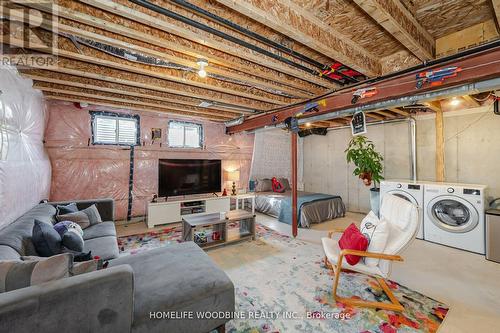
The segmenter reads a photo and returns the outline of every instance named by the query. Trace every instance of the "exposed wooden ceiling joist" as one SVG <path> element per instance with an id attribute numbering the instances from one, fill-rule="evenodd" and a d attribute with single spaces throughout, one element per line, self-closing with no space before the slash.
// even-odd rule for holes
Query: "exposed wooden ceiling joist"
<path id="1" fill-rule="evenodd" d="M 433 59 L 435 51 L 435 42 L 433 37 L 424 29 L 407 9 L 403 6 L 399 0 L 354 0 L 363 10 L 382 26 L 404 46 L 423 61 Z"/>
<path id="2" fill-rule="evenodd" d="M 106 101 L 95 98 L 84 98 L 77 95 L 58 94 L 52 93 L 46 93 L 45 97 L 50 100 L 58 100 L 70 102 L 86 103 L 92 105 L 122 109 L 151 112 L 156 112 L 169 114 L 177 116 L 186 117 L 200 117 L 200 114 L 182 112 L 173 110 L 169 110 L 157 108 L 153 108 L 141 107 L 131 103 L 113 102 Z M 206 115 L 202 117 L 215 121 L 223 122 L 226 118 L 215 116 Z"/>
<path id="3" fill-rule="evenodd" d="M 370 112 L 365 112 L 365 116 L 376 120 L 384 120 L 385 118 L 385 117 L 378 114 L 377 112 L 373 111 L 368 111 Z"/>
<path id="4" fill-rule="evenodd" d="M 439 101 L 431 101 L 433 102 L 428 102 L 423 104 L 429 109 L 435 112 L 441 112 L 442 108 L 441 109 L 441 105 Z"/>
<path id="5" fill-rule="evenodd" d="M 59 66 L 46 72 L 53 73 L 54 72 L 86 78 L 98 80 L 151 90 L 160 92 L 164 92 L 177 95 L 201 99 L 209 101 L 240 106 L 252 109 L 262 110 L 270 107 L 270 104 L 260 103 L 256 103 L 247 99 L 234 96 L 232 97 L 219 94 L 212 94 L 194 93 L 187 91 L 181 91 L 169 88 L 167 83 L 157 79 L 151 79 L 133 74 L 129 74 L 125 75 L 121 73 L 110 70 L 105 73 L 96 74 L 100 72 L 91 72 L 79 69 L 67 68 Z M 33 70 L 45 70 L 47 67 L 41 66 L 39 67 L 32 67 Z M 30 73 L 30 70 L 24 70 L 24 72 Z M 42 76 L 46 76 L 45 72 Z"/>
<path id="6" fill-rule="evenodd" d="M 111 83 L 103 81 L 93 80 L 57 73 L 52 73 L 52 75 L 39 75 L 22 72 L 22 75 L 35 81 L 35 86 L 42 86 L 46 84 L 56 84 L 67 88 L 72 91 L 72 89 L 68 87 L 78 88 L 83 91 L 90 90 L 105 92 L 149 99 L 161 102 L 173 103 L 191 107 L 198 107 L 202 100 L 192 99 L 194 98 L 189 99 L 181 96 L 177 96 L 156 91 L 140 88 L 134 88 L 124 85 Z M 253 112 L 247 111 L 243 109 L 233 110 L 229 108 L 223 108 L 229 112 L 236 114 L 249 114 Z M 207 108 L 209 111 L 211 108 Z"/>
<path id="7" fill-rule="evenodd" d="M 77 28 L 60 22 L 57 26 L 42 23 L 40 27 L 56 33 L 84 38 L 96 42 L 148 56 L 154 57 L 157 59 L 192 68 L 197 68 L 198 66 L 195 59 L 187 59 L 168 52 L 165 48 L 128 38 L 123 38 L 119 39 L 118 36 L 106 36 L 112 34 L 100 29 L 86 27 L 97 32 Z M 247 74 L 240 73 L 216 66 L 211 65 L 205 69 L 208 74 L 215 74 L 228 79 L 236 80 L 260 87 L 274 90 L 301 97 L 309 97 L 322 91 L 314 88 L 310 91 L 303 91 L 304 87 L 296 85 L 292 87 L 287 83 L 286 85 L 279 82 L 264 79 Z M 32 15 L 23 15 L 24 13 L 14 11 L 10 13 L 6 10 L 6 17 L 12 20 L 24 21 L 26 24 L 36 18 Z M 157 42 L 158 38 L 153 40 Z"/>
<path id="8" fill-rule="evenodd" d="M 390 108 L 389 111 L 390 111 L 397 114 L 404 116 L 409 116 L 410 114 L 409 112 L 395 108 Z"/>
<path id="9" fill-rule="evenodd" d="M 236 117 L 235 113 L 218 110 L 196 107 L 191 107 L 187 108 L 176 104 L 162 104 L 150 98 L 128 96 L 122 94 L 110 93 L 97 90 L 88 90 L 84 92 L 79 89 L 57 85 L 57 84 L 36 83 L 33 87 L 44 92 L 78 96 L 85 98 L 94 98 L 114 102 L 120 102 L 134 104 L 140 106 L 156 108 L 164 110 L 184 112 L 190 114 L 217 116 L 228 120 Z"/>
<path id="10" fill-rule="evenodd" d="M 461 97 L 472 107 L 480 107 L 481 105 L 477 100 L 472 97 L 468 95 L 465 95 Z"/>
<path id="11" fill-rule="evenodd" d="M 500 0 L 491 0 L 493 8 L 495 21 L 496 21 L 496 25 L 499 33 L 500 33 Z"/>
<path id="12" fill-rule="evenodd" d="M 341 62 L 366 75 L 371 76 L 375 76 L 381 73 L 381 67 L 377 58 L 363 49 L 348 38 L 344 36 L 327 25 L 310 13 L 290 1 L 258 0 L 260 1 L 248 0 L 235 1 L 233 0 L 217 0 L 217 1 L 234 10 L 272 28 L 293 39 L 303 44 L 313 48 L 317 51 L 331 58 Z"/>
<path id="13" fill-rule="evenodd" d="M 234 56 L 251 61 L 255 63 L 319 85 L 333 86 L 320 77 L 309 74 L 280 62 L 264 57 L 256 55 L 248 50 L 231 43 L 216 39 L 209 35 L 199 31 L 195 32 L 186 28 L 180 24 L 174 24 L 167 21 L 164 17 L 160 18 L 147 14 L 147 10 L 142 11 L 136 10 L 136 6 L 129 2 L 125 5 L 109 0 L 79 0 L 83 3 L 116 15 L 119 15 L 127 19 L 133 20 L 156 29 L 159 29 L 171 34 L 178 36 L 196 43 L 200 43 L 204 45 Z"/>
<path id="14" fill-rule="evenodd" d="M 389 118 L 395 118 L 400 116 L 398 115 L 396 115 L 386 111 L 380 110 L 378 110 L 374 112 L 384 117 Z"/>
<path id="15" fill-rule="evenodd" d="M 181 55 L 189 57 L 192 61 L 198 58 L 205 58 L 210 62 L 226 68 L 226 70 L 235 71 L 277 82 L 283 85 L 317 93 L 321 92 L 320 88 L 334 88 L 336 85 L 318 77 L 309 76 L 300 71 L 294 71 L 295 76 L 286 74 L 281 63 L 276 63 L 272 66 L 267 66 L 268 62 L 247 52 L 241 52 L 237 55 L 233 55 L 206 45 L 205 41 L 198 38 L 194 41 L 178 37 L 156 27 L 152 24 L 146 27 L 139 22 L 134 21 L 119 13 L 107 12 L 96 10 L 90 12 L 89 7 L 73 1 L 66 4 L 87 11 L 87 14 L 67 7 L 55 5 L 55 11 L 59 17 L 60 23 L 68 25 L 74 24 L 85 30 L 91 30 L 90 27 L 97 29 L 97 33 L 104 31 L 168 49 Z M 34 2 L 30 2 L 23 5 L 52 14 L 51 7 Z M 12 0 L 12 2 L 22 3 L 22 0 Z"/>
<path id="16" fill-rule="evenodd" d="M 205 80 L 199 78 L 196 73 L 184 73 L 178 70 L 132 62 L 108 54 L 79 44 L 78 50 L 68 39 L 62 38 L 58 38 L 58 45 L 57 54 L 62 62 L 61 57 L 86 63 L 148 76 L 154 78 L 170 81 L 174 84 L 179 85 L 179 89 L 190 86 L 194 87 L 247 98 L 273 104 L 284 105 L 290 103 L 290 99 L 253 89 L 252 93 L 248 92 L 249 87 L 240 86 L 230 83 L 206 78 Z M 9 44 L 22 47 L 24 43 L 22 39 L 10 38 Z M 46 48 L 44 44 L 38 45 L 34 43 L 30 43 L 30 47 L 34 49 L 41 49 Z M 37 37 L 45 38 L 50 38 L 50 36 L 42 36 L 39 32 Z"/>

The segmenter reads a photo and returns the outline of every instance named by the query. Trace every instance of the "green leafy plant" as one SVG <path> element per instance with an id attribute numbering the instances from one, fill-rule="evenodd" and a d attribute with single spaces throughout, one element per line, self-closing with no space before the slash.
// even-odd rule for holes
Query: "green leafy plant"
<path id="1" fill-rule="evenodd" d="M 369 140 L 364 136 L 356 136 L 351 139 L 347 148 L 344 152 L 346 153 L 346 158 L 348 163 L 353 163 L 356 167 L 353 172 L 353 175 L 357 176 L 364 181 L 365 186 L 370 186 L 373 180 L 374 184 L 374 188 L 377 188 L 377 183 L 384 179 L 382 175 L 383 167 L 382 163 L 383 157 L 380 153 L 376 151 L 373 142 Z"/>

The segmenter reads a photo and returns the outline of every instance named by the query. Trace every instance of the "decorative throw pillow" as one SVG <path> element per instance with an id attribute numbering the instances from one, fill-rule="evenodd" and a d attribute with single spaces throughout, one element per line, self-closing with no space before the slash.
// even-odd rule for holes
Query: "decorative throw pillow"
<path id="1" fill-rule="evenodd" d="M 95 204 L 81 211 L 84 212 L 88 216 L 90 223 L 90 225 L 94 225 L 102 222 L 102 219 L 97 208 Z"/>
<path id="2" fill-rule="evenodd" d="M 56 215 L 62 215 L 77 212 L 78 210 L 76 203 L 70 203 L 66 205 L 57 205 L 56 208 Z"/>
<path id="3" fill-rule="evenodd" d="M 342 249 L 349 249 L 362 251 L 366 251 L 368 245 L 368 241 L 365 236 L 361 233 L 353 222 L 343 233 L 338 243 L 341 250 Z M 352 265 L 356 265 L 360 261 L 361 257 L 354 255 L 346 255 L 345 257 L 348 264 Z"/>
<path id="4" fill-rule="evenodd" d="M 257 182 L 255 190 L 255 192 L 267 192 L 272 191 L 272 183 L 271 179 L 258 179 Z"/>
<path id="5" fill-rule="evenodd" d="M 278 178 L 278 181 L 283 185 L 284 189 L 288 191 L 289 190 L 291 190 L 291 187 L 288 179 L 286 178 Z"/>
<path id="6" fill-rule="evenodd" d="M 90 226 L 91 224 L 89 217 L 86 213 L 85 211 L 79 211 L 77 212 L 61 215 L 56 216 L 57 221 L 61 222 L 64 221 L 68 221 L 73 222 L 77 224 L 83 229 L 84 229 Z"/>
<path id="7" fill-rule="evenodd" d="M 63 221 L 59 222 L 54 225 L 54 229 L 58 232 L 61 237 L 67 232 L 73 232 L 77 233 L 83 237 L 83 231 L 81 227 L 76 223 L 69 221 Z"/>
<path id="8" fill-rule="evenodd" d="M 61 253 L 61 238 L 58 232 L 54 229 L 52 225 L 40 221 L 35 219 L 32 234 L 32 241 L 38 254 L 44 257 L 49 257 Z"/>
<path id="9" fill-rule="evenodd" d="M 84 243 L 83 237 L 79 234 L 78 233 L 70 231 L 65 233 L 62 237 L 62 246 L 72 251 L 78 252 L 82 252 L 83 251 Z"/>
<path id="10" fill-rule="evenodd" d="M 33 257 L 23 257 L 23 261 L 18 260 L 8 261 L 0 261 L 0 293 L 14 290 L 64 278 L 69 276 L 70 269 L 72 265 L 73 259 L 71 254 L 59 254 L 49 258 Z"/>
<path id="11" fill-rule="evenodd" d="M 362 234 L 366 237 L 369 243 L 367 250 L 369 252 L 382 253 L 386 246 L 388 240 L 389 234 L 389 225 L 385 219 L 379 220 L 375 213 L 371 211 L 362 221 L 360 226 L 360 230 Z M 371 258 L 365 257 L 364 261 L 367 266 L 371 266 L 373 267 L 378 265 L 379 259 L 375 258 Z"/>

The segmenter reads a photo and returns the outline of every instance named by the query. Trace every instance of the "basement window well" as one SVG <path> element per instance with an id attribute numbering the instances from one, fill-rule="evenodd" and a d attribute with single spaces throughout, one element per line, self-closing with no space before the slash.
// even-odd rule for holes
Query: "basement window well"
<path id="1" fill-rule="evenodd" d="M 203 148 L 203 128 L 201 124 L 186 122 L 173 121 L 169 121 L 168 132 L 168 143 L 169 147 L 176 148 Z"/>
<path id="2" fill-rule="evenodd" d="M 139 116 L 123 115 L 123 114 L 107 112 L 99 112 L 91 111 L 92 135 L 92 143 L 95 145 L 119 145 L 134 146 L 139 144 L 140 132 Z"/>

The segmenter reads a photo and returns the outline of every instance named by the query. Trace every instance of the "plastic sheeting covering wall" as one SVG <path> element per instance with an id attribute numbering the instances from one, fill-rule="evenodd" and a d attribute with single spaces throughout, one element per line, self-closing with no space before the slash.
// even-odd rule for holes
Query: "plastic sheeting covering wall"
<path id="1" fill-rule="evenodd" d="M 245 187 L 248 181 L 253 148 L 253 135 L 225 135 L 224 125 L 211 122 L 204 122 L 205 149 L 172 149 L 167 146 L 167 135 L 168 121 L 173 119 L 166 114 L 149 112 L 135 112 L 98 107 L 78 108 L 72 103 L 50 101 L 48 105 L 49 117 L 45 139 L 52 164 L 53 175 L 50 200 L 90 199 L 110 197 L 115 199 L 115 213 L 117 219 L 126 219 L 129 194 L 130 147 L 91 145 L 91 125 L 89 111 L 97 110 L 140 115 L 141 146 L 135 148 L 132 216 L 145 216 L 147 204 L 158 191 L 158 160 L 166 158 L 179 159 L 222 159 L 223 170 L 240 170 L 240 187 Z M 153 143 L 151 137 L 151 128 L 162 128 L 162 139 Z"/>
<path id="2" fill-rule="evenodd" d="M 43 142 L 45 122 L 45 103 L 41 92 L 32 88 L 32 81 L 21 77 L 14 68 L 0 64 L 0 195 L 0 228 L 6 226 L 35 205 L 41 200 L 48 198 L 51 175 L 51 168 L 49 159 L 44 149 Z"/>

